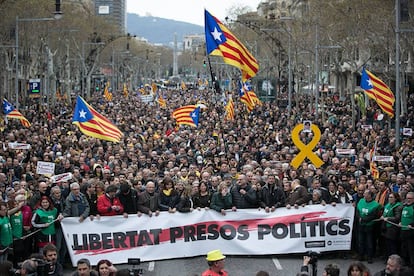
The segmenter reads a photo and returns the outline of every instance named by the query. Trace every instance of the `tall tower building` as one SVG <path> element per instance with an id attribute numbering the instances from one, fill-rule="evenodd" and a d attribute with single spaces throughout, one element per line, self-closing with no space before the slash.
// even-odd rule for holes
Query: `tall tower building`
<path id="1" fill-rule="evenodd" d="M 95 14 L 99 16 L 103 16 L 108 21 L 112 24 L 117 25 L 121 33 L 126 33 L 126 18 L 127 20 L 126 11 L 126 0 L 95 0 Z"/>

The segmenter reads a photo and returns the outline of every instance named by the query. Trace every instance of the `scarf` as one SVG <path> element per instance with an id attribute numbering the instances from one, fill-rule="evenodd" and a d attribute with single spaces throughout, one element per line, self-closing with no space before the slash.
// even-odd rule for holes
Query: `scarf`
<path id="1" fill-rule="evenodd" d="M 168 189 L 164 189 L 163 191 L 164 195 L 169 196 L 171 195 L 173 189 L 171 187 L 170 189 L 166 190 Z"/>

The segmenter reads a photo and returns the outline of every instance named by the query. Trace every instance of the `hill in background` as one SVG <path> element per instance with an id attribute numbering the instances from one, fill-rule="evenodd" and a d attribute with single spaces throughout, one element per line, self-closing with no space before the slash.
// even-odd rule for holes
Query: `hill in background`
<path id="1" fill-rule="evenodd" d="M 172 47 L 174 42 L 174 34 L 178 35 L 177 36 L 177 42 L 181 43 L 185 35 L 204 34 L 204 26 L 201 26 L 189 23 L 156 17 L 148 16 L 141 16 L 137 14 L 127 13 L 127 32 L 138 37 L 142 37 L 152 44 L 160 44 Z"/>

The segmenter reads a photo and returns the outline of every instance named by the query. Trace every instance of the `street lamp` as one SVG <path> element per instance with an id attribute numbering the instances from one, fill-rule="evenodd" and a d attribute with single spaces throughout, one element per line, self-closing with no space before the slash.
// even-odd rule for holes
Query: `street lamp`
<path id="1" fill-rule="evenodd" d="M 292 78 L 293 80 L 292 71 L 291 53 L 292 41 L 292 34 L 290 25 L 289 23 L 288 29 L 287 29 L 283 27 L 280 29 L 282 30 L 288 34 L 288 116 L 290 117 L 291 112 L 292 108 Z M 282 21 L 290 21 L 295 19 L 292 17 L 280 17 L 279 20 Z M 260 30 L 269 31 L 281 31 L 278 29 L 262 29 Z"/>
<path id="2" fill-rule="evenodd" d="M 414 29 L 401 29 L 400 22 L 403 21 L 407 21 L 405 7 L 406 9 L 407 2 L 403 3 L 401 0 L 395 0 L 395 21 L 396 25 L 395 30 L 395 72 L 396 76 L 395 99 L 395 108 L 396 106 L 395 115 L 395 133 L 396 141 L 395 146 L 397 150 L 400 145 L 400 126 L 401 104 L 401 94 L 400 71 L 400 33 L 413 33 Z"/>
<path id="3" fill-rule="evenodd" d="M 316 25 L 315 40 L 315 116 L 316 120 L 318 119 L 318 115 L 319 107 L 318 108 L 319 100 L 319 49 L 339 49 L 342 47 L 337 45 L 329 46 L 323 46 L 319 45 L 319 27 L 320 26 Z"/>
<path id="4" fill-rule="evenodd" d="M 291 27 L 289 23 L 288 28 L 288 29 L 282 28 L 287 32 L 288 36 L 288 115 L 290 118 L 292 107 L 292 72 L 291 53 L 291 40 L 292 38 Z M 279 20 L 284 21 L 290 21 L 295 19 L 292 17 L 280 17 Z"/>
<path id="5" fill-rule="evenodd" d="M 10 98 L 11 97 L 10 92 L 10 78 L 11 74 L 10 71 L 12 70 L 11 67 L 7 67 L 6 71 L 7 70 L 8 71 L 7 76 L 7 83 L 5 91 L 8 91 L 7 98 Z M 14 45 L 0 45 L 0 48 L 16 48 L 16 46 Z"/>
<path id="6" fill-rule="evenodd" d="M 15 36 L 16 61 L 15 68 L 16 72 L 15 87 L 16 107 L 18 110 L 19 106 L 19 22 L 36 22 L 53 21 L 62 18 L 62 13 L 60 9 L 60 0 L 56 0 L 56 9 L 55 16 L 50 18 L 20 18 L 16 15 Z"/>
<path id="7" fill-rule="evenodd" d="M 105 45 L 105 43 L 103 42 L 82 42 L 82 68 L 81 73 L 82 71 L 81 78 L 81 85 L 83 92 L 83 96 L 89 97 L 90 89 L 88 88 L 85 92 L 85 87 L 86 83 L 84 79 L 85 77 L 85 71 L 86 67 L 85 60 L 85 48 L 84 50 L 85 45 Z"/>

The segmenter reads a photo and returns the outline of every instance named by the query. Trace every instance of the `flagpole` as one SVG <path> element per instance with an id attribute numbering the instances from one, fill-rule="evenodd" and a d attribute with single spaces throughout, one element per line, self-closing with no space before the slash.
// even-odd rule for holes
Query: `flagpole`
<path id="1" fill-rule="evenodd" d="M 210 73 L 212 83 L 213 87 L 213 88 L 217 93 L 216 88 L 215 81 L 213 71 L 212 73 L 212 68 L 210 58 L 208 54 L 206 55 L 207 57 L 208 65 Z"/>
<path id="2" fill-rule="evenodd" d="M 395 113 L 395 134 L 396 140 L 395 145 L 396 149 L 398 149 L 400 145 L 400 61 L 399 57 L 400 53 L 399 47 L 400 47 L 399 43 L 400 35 L 400 2 L 401 1 L 397 0 L 395 2 L 396 17 L 395 38 L 396 44 L 395 55 L 396 85 L 395 92 L 396 96 L 395 107 L 396 112 Z"/>

